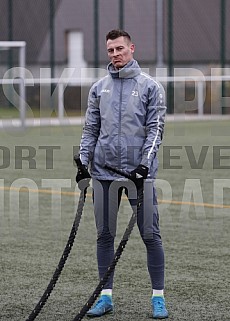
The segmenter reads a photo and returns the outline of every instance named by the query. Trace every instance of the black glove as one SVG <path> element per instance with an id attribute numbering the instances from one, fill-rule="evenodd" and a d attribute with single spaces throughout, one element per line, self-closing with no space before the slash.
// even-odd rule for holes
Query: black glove
<path id="1" fill-rule="evenodd" d="M 91 178 L 90 174 L 89 174 L 87 166 L 82 164 L 81 160 L 79 159 L 81 158 L 75 158 L 75 159 L 78 169 L 76 177 L 76 182 L 78 183 L 82 180 L 87 178 Z"/>
<path id="2" fill-rule="evenodd" d="M 141 164 L 137 166 L 137 168 L 132 171 L 131 172 L 131 179 L 135 184 L 137 188 L 139 188 L 143 185 L 144 179 L 146 179 L 148 175 L 148 167 L 145 166 Z"/>

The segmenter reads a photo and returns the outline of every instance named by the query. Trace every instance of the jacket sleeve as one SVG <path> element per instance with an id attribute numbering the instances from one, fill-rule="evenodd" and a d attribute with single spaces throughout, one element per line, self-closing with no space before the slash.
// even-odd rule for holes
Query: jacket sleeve
<path id="1" fill-rule="evenodd" d="M 154 86 L 150 91 L 147 109 L 146 120 L 146 139 L 143 147 L 142 154 L 142 159 L 141 163 L 149 168 L 150 168 L 152 162 L 155 157 L 161 143 L 163 137 L 165 118 L 166 113 L 165 98 L 165 92 L 161 84 L 156 82 Z"/>
<path id="2" fill-rule="evenodd" d="M 85 123 L 83 129 L 83 133 L 81 138 L 80 149 L 80 157 L 82 164 L 88 166 L 89 163 L 92 158 L 97 141 L 100 131 L 100 123 L 101 125 L 100 119 L 99 98 L 97 95 L 97 88 L 94 84 L 89 91 L 88 101 L 88 105 L 85 118 Z"/>

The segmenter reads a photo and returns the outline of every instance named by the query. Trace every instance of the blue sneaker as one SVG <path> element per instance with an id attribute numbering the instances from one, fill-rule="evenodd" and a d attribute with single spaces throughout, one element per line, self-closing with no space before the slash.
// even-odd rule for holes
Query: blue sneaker
<path id="1" fill-rule="evenodd" d="M 95 306 L 88 311 L 86 315 L 89 317 L 99 317 L 103 315 L 108 313 L 112 313 L 113 311 L 113 305 L 111 296 L 107 295 L 101 295 L 99 300 L 96 302 Z"/>
<path id="2" fill-rule="evenodd" d="M 153 318 L 156 319 L 161 319 L 168 318 L 168 312 L 165 305 L 165 301 L 164 297 L 158 296 L 154 296 L 153 298 L 152 296 L 152 300 Z"/>

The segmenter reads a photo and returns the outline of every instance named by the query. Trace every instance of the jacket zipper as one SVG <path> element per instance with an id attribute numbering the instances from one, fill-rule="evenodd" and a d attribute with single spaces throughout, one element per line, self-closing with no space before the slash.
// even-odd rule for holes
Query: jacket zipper
<path id="1" fill-rule="evenodd" d="M 120 93 L 119 110 L 119 123 L 118 140 L 118 160 L 119 162 L 118 167 L 120 168 L 122 164 L 121 163 L 121 153 L 122 155 L 121 150 L 121 123 L 122 105 L 123 83 L 123 78 L 121 78 L 121 88 Z"/>

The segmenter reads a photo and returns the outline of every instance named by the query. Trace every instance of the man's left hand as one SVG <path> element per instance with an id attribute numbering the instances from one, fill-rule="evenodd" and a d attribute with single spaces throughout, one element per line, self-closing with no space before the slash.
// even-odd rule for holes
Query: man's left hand
<path id="1" fill-rule="evenodd" d="M 137 168 L 132 171 L 131 172 L 131 180 L 136 184 L 137 188 L 141 187 L 143 184 L 144 179 L 146 179 L 148 175 L 148 167 L 145 166 L 141 164 L 137 166 Z"/>

